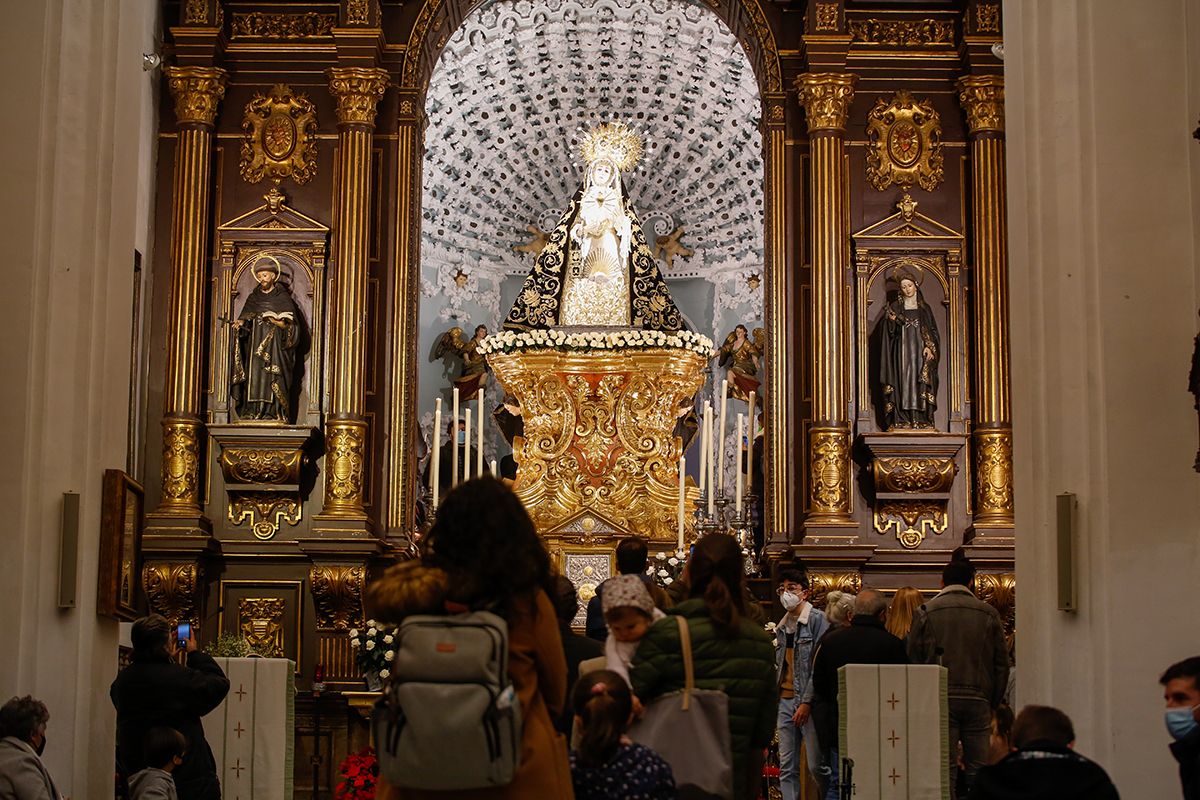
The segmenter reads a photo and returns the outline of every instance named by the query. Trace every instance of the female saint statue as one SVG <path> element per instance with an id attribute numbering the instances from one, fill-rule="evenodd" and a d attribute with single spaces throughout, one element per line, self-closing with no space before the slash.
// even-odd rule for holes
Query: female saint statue
<path id="1" fill-rule="evenodd" d="M 621 122 L 603 124 L 587 133 L 581 150 L 587 165 L 584 182 L 549 237 L 504 323 L 505 329 L 518 330 L 564 326 L 615 326 L 677 332 L 684 324 L 648 247 L 642 228 L 629 200 L 621 176 L 635 166 L 643 150 L 640 137 Z"/>
<path id="2" fill-rule="evenodd" d="M 881 325 L 881 380 L 884 402 L 884 418 L 888 430 L 933 429 L 937 398 L 940 339 L 932 311 L 924 299 L 916 279 L 910 271 L 900 271 L 896 276 L 900 291 L 896 299 L 887 305 Z"/>
<path id="3" fill-rule="evenodd" d="M 300 339 L 302 317 L 286 286 L 279 282 L 280 266 L 276 257 L 265 255 L 254 264 L 253 273 L 257 283 L 232 326 L 234 330 L 231 384 L 231 395 L 240 419 L 290 422 L 292 418 L 291 400 L 294 385 L 296 349 Z"/>

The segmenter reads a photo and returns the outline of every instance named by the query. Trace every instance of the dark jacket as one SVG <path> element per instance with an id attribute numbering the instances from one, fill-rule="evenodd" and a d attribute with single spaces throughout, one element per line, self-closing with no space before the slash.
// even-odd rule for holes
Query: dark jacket
<path id="1" fill-rule="evenodd" d="M 575 633 L 568 624 L 560 622 L 560 630 L 567 669 L 567 686 L 566 699 L 562 712 L 556 720 L 555 727 L 566 736 L 570 737 L 574 713 L 571 701 L 574 686 L 579 676 L 579 666 L 582 661 L 604 656 L 604 645 L 597 641 Z"/>
<path id="2" fill-rule="evenodd" d="M 1102 767 L 1070 749 L 1046 742 L 1034 742 L 1008 755 L 998 763 L 982 767 L 977 773 L 968 800 L 1119 800 L 1119 794 Z"/>
<path id="3" fill-rule="evenodd" d="M 213 658 L 199 651 L 187 654 L 187 667 L 175 663 L 164 653 L 148 656 L 135 654 L 133 663 L 119 673 L 110 688 L 110 695 L 117 712 L 117 741 L 119 762 L 128 776 L 147 767 L 142 751 L 146 733 L 155 726 L 169 726 L 182 733 L 189 744 L 182 763 L 173 773 L 180 800 L 220 800 L 220 791 L 215 761 L 205 737 L 200 718 L 215 709 L 225 698 L 229 690 L 229 681 Z"/>
<path id="4" fill-rule="evenodd" d="M 953 585 L 945 588 L 915 611 L 912 626 L 907 637 L 907 650 L 910 662 L 916 664 L 934 664 L 940 661 L 948 670 L 948 695 L 952 698 L 985 699 L 994 708 L 1002 703 L 1007 687 L 1009 670 L 1008 654 L 1000 617 L 995 608 L 975 597 L 966 586 Z"/>
<path id="5" fill-rule="evenodd" d="M 748 756 L 752 748 L 763 748 L 770 744 L 774 734 L 779 701 L 773 641 L 761 627 L 743 617 L 735 634 L 727 635 L 713 623 L 702 598 L 686 600 L 669 611 L 667 617 L 656 622 L 640 643 L 630 671 L 631 684 L 635 694 L 645 705 L 662 695 L 684 688 L 684 668 L 676 614 L 687 618 L 691 638 L 696 688 L 723 691 L 729 698 L 729 707 L 735 798 L 743 797 Z"/>
<path id="6" fill-rule="evenodd" d="M 1200 800 L 1200 729 L 1196 729 L 1181 740 L 1173 742 L 1170 746 L 1172 754 L 1180 764 L 1179 770 L 1184 800 Z"/>
<path id="7" fill-rule="evenodd" d="M 831 629 L 819 642 L 814 659 L 812 679 L 813 695 L 812 715 L 820 745 L 824 748 L 836 747 L 838 726 L 838 669 L 848 664 L 906 664 L 908 660 L 903 642 L 886 630 L 882 621 L 877 616 L 856 615 L 849 626 Z"/>

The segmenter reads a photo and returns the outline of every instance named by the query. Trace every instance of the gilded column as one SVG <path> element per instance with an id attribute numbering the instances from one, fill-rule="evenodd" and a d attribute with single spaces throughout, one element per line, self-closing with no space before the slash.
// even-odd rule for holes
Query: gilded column
<path id="1" fill-rule="evenodd" d="M 221 68 L 196 66 L 172 66 L 165 69 L 169 91 L 175 100 L 178 134 L 175 156 L 172 204 L 171 269 L 164 396 L 162 474 L 162 500 L 153 517 L 192 518 L 199 527 L 204 525 L 201 507 L 201 478 L 200 451 L 204 433 L 201 419 L 203 326 L 207 275 L 211 182 L 211 154 L 217 110 L 225 91 L 227 73 Z"/>
<path id="2" fill-rule="evenodd" d="M 1003 76 L 997 75 L 966 76 L 958 81 L 959 99 L 966 113 L 971 144 L 972 252 L 974 287 L 975 394 L 973 408 L 973 437 L 976 491 L 973 527 L 985 536 L 987 529 L 1000 529 L 991 535 L 1010 536 L 1014 522 L 1013 509 L 1012 431 L 1009 383 L 1008 274 Z"/>
<path id="3" fill-rule="evenodd" d="M 365 418 L 365 364 L 368 308 L 366 302 L 370 223 L 372 138 L 377 106 L 389 83 L 386 71 L 376 68 L 345 67 L 328 69 L 330 91 L 336 100 L 339 136 L 335 171 L 339 178 L 335 212 L 336 273 L 333 282 L 330 328 L 333 346 L 329 412 L 325 429 L 326 453 L 324 506 L 318 518 L 366 522 L 363 498 L 368 427 Z"/>
<path id="4" fill-rule="evenodd" d="M 795 81 L 801 103 L 806 110 L 810 155 L 810 222 L 813 306 L 812 356 L 813 360 L 813 419 L 809 434 L 808 516 L 805 522 L 806 537 L 814 530 L 857 527 L 851 516 L 850 457 L 850 429 L 848 405 L 850 343 L 848 339 L 846 279 L 849 235 L 848 178 L 845 162 L 845 128 L 858 76 L 847 73 L 805 73 Z"/>
<path id="5" fill-rule="evenodd" d="M 388 493 L 387 527 L 390 533 L 409 533 L 414 527 L 415 496 L 423 491 L 416 478 L 417 470 L 415 441 L 418 434 L 415 422 L 420 413 L 416 406 L 417 318 L 417 299 L 419 295 L 418 253 L 420 237 L 420 207 L 422 145 L 421 122 L 422 113 L 416 89 L 400 88 L 398 106 L 396 248 L 396 267 L 392 276 L 392 346 L 389 457 L 390 489 Z"/>

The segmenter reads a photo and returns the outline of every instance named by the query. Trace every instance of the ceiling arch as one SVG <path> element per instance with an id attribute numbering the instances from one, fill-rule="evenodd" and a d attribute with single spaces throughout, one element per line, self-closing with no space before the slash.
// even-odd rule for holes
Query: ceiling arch
<path id="1" fill-rule="evenodd" d="M 614 115 L 639 126 L 651 144 L 639 171 L 625 179 L 650 241 L 682 225 L 682 241 L 695 255 L 676 258 L 666 277 L 717 277 L 761 266 L 763 227 L 763 176 L 759 95 L 755 76 L 742 47 L 712 11 L 686 0 L 496 0 L 473 11 L 448 41 L 435 68 L 427 94 L 422 213 L 422 270 L 428 277 L 449 261 L 498 275 L 528 271 L 533 258 L 511 248 L 532 238 L 525 226 L 547 229 L 580 184 L 582 173 L 573 144 L 578 129 Z"/>

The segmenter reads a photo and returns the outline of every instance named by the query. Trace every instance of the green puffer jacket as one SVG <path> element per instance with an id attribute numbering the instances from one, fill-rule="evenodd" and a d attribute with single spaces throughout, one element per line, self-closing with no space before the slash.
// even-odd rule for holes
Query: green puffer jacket
<path id="1" fill-rule="evenodd" d="M 640 642 L 629 674 L 635 695 L 646 704 L 660 696 L 684 688 L 684 670 L 678 627 L 674 614 L 687 618 L 692 644 L 696 688 L 723 690 L 730 698 L 729 706 L 735 798 L 745 798 L 747 756 L 753 749 L 768 747 L 774 735 L 779 699 L 773 641 L 762 628 L 744 618 L 736 635 L 727 636 L 719 632 L 709 616 L 703 598 L 686 601 L 669 610 L 666 618 L 658 621 Z"/>

